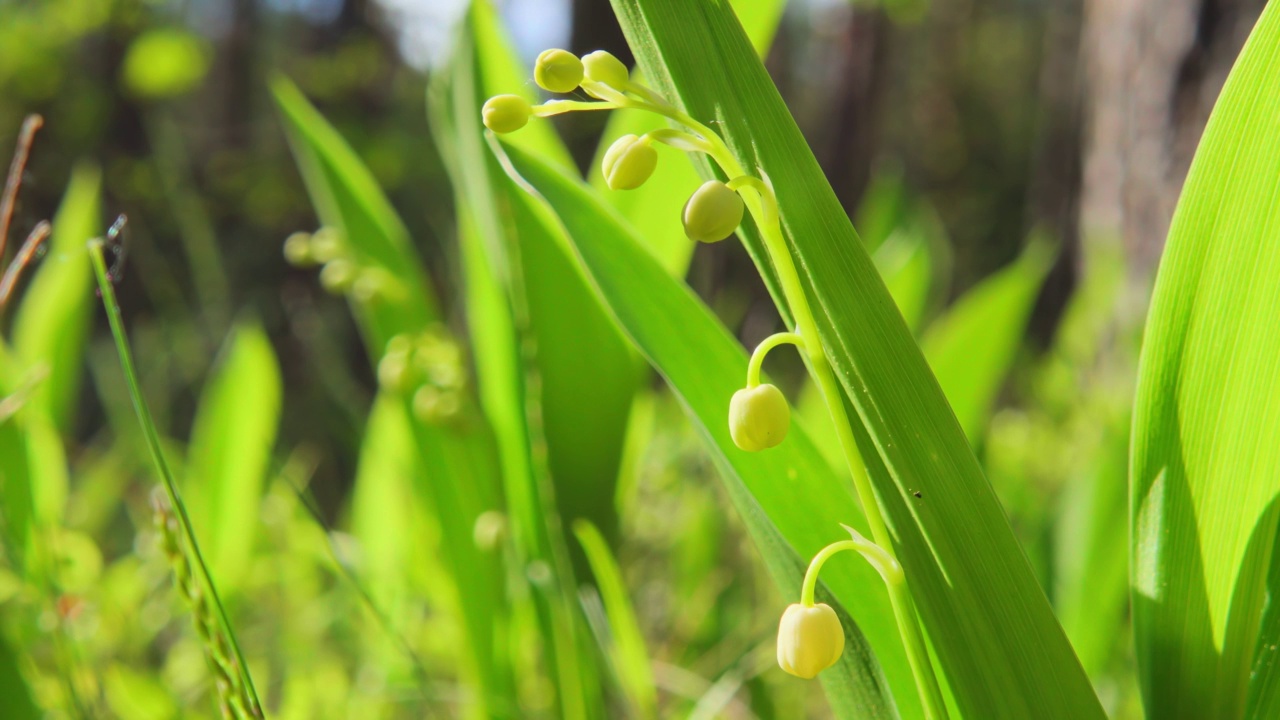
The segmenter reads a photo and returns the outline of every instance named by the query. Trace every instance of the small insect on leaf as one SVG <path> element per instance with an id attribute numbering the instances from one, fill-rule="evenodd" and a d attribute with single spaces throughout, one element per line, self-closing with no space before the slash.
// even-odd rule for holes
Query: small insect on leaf
<path id="1" fill-rule="evenodd" d="M 111 260 L 107 272 L 107 278 L 113 284 L 117 283 L 123 275 L 127 256 L 127 250 L 125 242 L 125 231 L 127 224 L 127 216 L 121 213 L 107 231 L 105 238 L 104 251 L 110 254 Z M 97 297 L 102 298 L 101 290 L 97 290 Z"/>

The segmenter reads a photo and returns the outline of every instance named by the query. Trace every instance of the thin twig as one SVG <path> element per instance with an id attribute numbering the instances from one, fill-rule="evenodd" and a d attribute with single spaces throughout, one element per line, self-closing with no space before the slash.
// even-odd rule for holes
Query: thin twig
<path id="1" fill-rule="evenodd" d="M 0 309 L 4 308 L 22 272 L 29 264 L 51 232 L 51 225 L 46 221 L 40 221 L 27 237 L 14 260 L 5 271 L 0 281 Z"/>
<path id="2" fill-rule="evenodd" d="M 37 114 L 33 114 L 26 117 L 22 126 L 3 194 L 0 198 L 0 263 L 4 259 L 9 229 L 19 188 L 36 131 L 43 125 L 43 117 Z"/>

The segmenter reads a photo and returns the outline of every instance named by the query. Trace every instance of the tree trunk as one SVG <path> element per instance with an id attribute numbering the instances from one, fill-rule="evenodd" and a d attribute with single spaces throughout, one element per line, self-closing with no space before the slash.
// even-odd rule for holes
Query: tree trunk
<path id="1" fill-rule="evenodd" d="M 1266 0 L 1086 0 L 1084 42 L 1089 104 L 1082 225 L 1088 235 L 1099 238 L 1122 237 L 1134 277 L 1147 280 L 1155 270 L 1186 173 L 1210 112 L 1235 59 L 1264 6 Z"/>

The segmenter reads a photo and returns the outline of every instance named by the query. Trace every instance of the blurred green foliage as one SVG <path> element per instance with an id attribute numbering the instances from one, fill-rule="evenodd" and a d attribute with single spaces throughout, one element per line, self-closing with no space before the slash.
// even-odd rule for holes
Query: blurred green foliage
<path id="1" fill-rule="evenodd" d="M 0 319 L 0 492 L 0 689 L 5 717 L 123 717 L 215 717 L 202 646 L 173 587 L 148 500 L 154 476 L 96 306 L 82 244 L 122 212 L 130 218 L 117 283 L 144 388 L 271 718 L 563 717 L 564 688 L 586 682 L 581 717 L 645 716 L 828 717 L 826 700 L 773 668 L 772 634 L 782 602 L 744 521 L 676 395 L 648 376 L 560 245 L 485 246 L 478 233 L 497 216 L 459 213 L 454 192 L 473 193 L 456 161 L 458 130 L 424 111 L 423 90 L 457 68 L 410 69 L 397 54 L 396 24 L 378 3 L 352 0 L 319 18 L 283 2 L 0 1 L 0 148 L 32 111 L 47 118 L 22 186 L 14 235 L 49 217 L 55 233 L 47 253 Z M 1103 241 L 1084 244 L 1080 289 L 1046 296 L 1066 320 L 1032 313 L 1055 246 L 1069 263 L 1077 240 L 1050 226 L 1048 245 L 1030 244 L 1044 4 L 985 1 L 958 17 L 922 1 L 823 10 L 793 2 L 786 15 L 760 2 L 751 35 L 763 50 L 781 21 L 768 63 L 911 328 L 923 342 L 1004 505 L 1086 668 L 1117 715 L 1134 712 L 1127 641 L 1084 620 L 1100 597 L 1117 623 L 1126 621 L 1122 470 L 1138 334 L 1133 319 L 1112 320 L 1127 282 Z M 669 243 L 675 215 L 661 215 L 697 173 L 683 165 L 637 194 L 609 200 L 651 243 L 668 273 L 684 276 L 730 330 L 754 342 L 778 323 L 766 292 L 740 251 Z M 455 350 L 462 392 L 455 423 L 423 421 L 413 394 L 378 384 L 389 343 L 400 335 L 438 340 Z M 311 270 L 288 266 L 280 251 L 285 236 L 333 229 L 345 253 L 369 276 L 370 297 L 327 295 Z M 468 92 L 496 92 L 526 78 L 495 13 L 479 13 L 473 42 L 481 67 Z M 831 18 L 874 31 L 885 48 L 873 88 L 832 85 L 856 74 Z M 561 123 L 571 155 L 544 123 L 535 142 L 554 161 L 596 175 L 592 127 Z M 837 106 L 866 92 L 874 111 L 864 127 Z M 770 367 L 785 388 L 802 384 L 794 358 Z M 823 422 L 808 422 L 818 451 L 831 451 Z M 636 121 L 619 114 L 605 132 L 606 141 Z M 841 143 L 847 135 L 870 138 L 870 149 Z M 1028 328 L 1051 341 L 1047 348 L 1026 342 Z M 993 327 L 1001 341 L 971 353 Z M 520 219 L 555 225 L 528 207 Z"/>

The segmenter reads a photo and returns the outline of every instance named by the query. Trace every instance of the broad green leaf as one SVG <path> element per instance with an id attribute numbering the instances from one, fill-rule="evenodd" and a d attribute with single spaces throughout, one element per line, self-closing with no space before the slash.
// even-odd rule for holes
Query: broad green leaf
<path id="1" fill-rule="evenodd" d="M 374 180 L 372 174 L 333 127 L 329 125 L 293 84 L 281 75 L 272 81 L 272 90 L 281 113 L 294 155 L 322 223 L 341 232 L 344 244 L 354 255 L 360 265 L 372 265 L 388 273 L 395 281 L 389 295 L 369 302 L 353 302 L 353 310 L 359 319 L 371 357 L 377 361 L 390 338 L 402 332 L 419 331 L 439 318 L 438 304 L 424 270 L 413 250 L 408 231 Z"/>
<path id="2" fill-rule="evenodd" d="M 607 542 L 597 529 L 586 520 L 577 520 L 572 527 L 588 559 L 607 614 L 611 639 L 609 655 L 627 697 L 640 718 L 655 718 L 657 700 L 648 651 L 620 568 Z"/>
<path id="3" fill-rule="evenodd" d="M 102 233 L 100 209 L 101 172 L 94 166 L 80 165 L 75 170 L 53 224 L 53 234 L 48 243 L 48 251 L 23 299 L 14 323 L 13 348 L 15 355 L 29 368 L 42 367 L 47 373 L 32 397 L 30 405 L 49 416 L 64 433 L 68 432 L 84 366 L 84 347 L 92 305 L 91 268 L 83 246 L 89 239 Z"/>
<path id="4" fill-rule="evenodd" d="M 3 698 L 4 716 L 7 720 L 37 720 L 45 716 L 33 703 L 30 690 L 22 674 L 19 659 L 21 655 L 13 648 L 5 637 L 0 636 L 0 698 Z"/>
<path id="5" fill-rule="evenodd" d="M 617 191 L 608 189 L 604 182 L 601 164 L 605 152 L 616 139 L 628 134 L 640 135 L 667 126 L 662 119 L 649 113 L 632 110 L 613 111 L 589 170 L 590 181 L 645 239 L 645 247 L 675 276 L 684 276 L 696 245 L 687 242 L 678 213 L 667 212 L 672 207 L 681 207 L 702 181 L 696 170 L 674 149 L 661 147 L 659 163 L 652 176 L 645 184 L 635 190 Z M 772 44 L 786 0 L 733 0 L 733 5 L 751 42 L 761 56 L 765 55 Z M 518 134 L 512 136 L 512 144 L 522 147 L 516 140 Z M 636 80 L 643 82 L 642 74 L 636 73 Z"/>
<path id="6" fill-rule="evenodd" d="M 872 176 L 855 212 L 856 225 L 860 229 L 859 234 L 869 252 L 875 252 L 899 228 L 903 226 L 909 202 L 901 168 L 893 165 L 877 172 Z"/>
<path id="7" fill-rule="evenodd" d="M 46 576 L 52 570 L 40 562 L 48 562 L 48 548 L 36 548 L 33 542 L 39 534 L 62 522 L 68 493 L 69 477 L 66 454 L 61 434 L 43 407 L 33 404 L 36 392 L 48 379 L 43 371 L 48 366 L 38 365 L 27 368 L 24 373 L 4 344 L 0 343 L 0 456 L 0 527 L 0 538 L 13 555 L 14 566 Z"/>
<path id="8" fill-rule="evenodd" d="M 478 549 L 472 536 L 476 521 L 484 512 L 500 507 L 500 470 L 490 429 L 469 398 L 463 399 L 456 423 L 439 425 L 422 422 L 414 418 L 412 396 L 404 395 L 399 402 L 401 422 L 410 428 L 420 464 L 413 483 L 425 506 L 433 508 L 440 531 L 445 564 L 454 586 L 441 592 L 454 594 L 453 608 L 460 616 L 466 640 L 457 644 L 462 677 L 477 686 L 464 713 L 469 717 L 510 717 L 516 713 L 508 653 L 504 642 L 509 620 L 504 594 L 501 557 Z M 352 302 L 369 355 L 375 364 L 382 356 L 389 338 L 439 329 L 438 303 L 412 247 L 408 233 L 370 173 L 348 145 L 287 79 L 276 78 L 273 88 L 296 159 L 322 223 L 342 230 L 345 241 L 362 265 L 378 269 L 396 280 L 391 291 L 368 302 Z"/>
<path id="9" fill-rule="evenodd" d="M 0 505 L 0 528 L 7 553 L 13 557 L 15 564 L 22 562 L 26 556 L 33 512 L 33 501 L 31 495 L 31 472 L 26 450 L 26 439 L 16 421 L 11 418 L 0 422 L 0 497 L 3 501 Z"/>
<path id="10" fill-rule="evenodd" d="M 905 227 L 891 235 L 878 247 L 873 256 L 874 262 L 909 329 L 914 332 L 921 322 L 929 294 L 932 277 L 932 267 L 928 244 L 922 234 L 914 228 Z"/>
<path id="11" fill-rule="evenodd" d="M 614 7 L 641 67 L 660 91 L 704 123 L 720 131 L 744 168 L 760 168 L 776 188 L 784 229 L 828 356 L 847 396 L 861 450 L 913 592 L 914 600 L 960 715 L 967 718 L 1099 718 L 1103 711 L 946 400 L 804 139 L 727 5 L 716 0 L 614 0 Z M 772 290 L 778 288 L 755 228 L 748 222 L 742 228 L 747 245 Z"/>
<path id="12" fill-rule="evenodd" d="M 258 324 L 241 323 L 229 334 L 215 372 L 204 389 L 193 424 L 187 466 L 187 485 L 196 528 L 207 539 L 201 542 L 215 580 L 228 593 L 233 595 L 250 561 L 256 531 L 259 526 L 261 497 L 279 424 L 282 400 L 282 383 L 279 366 L 268 338 Z"/>
<path id="13" fill-rule="evenodd" d="M 999 391 L 1016 358 L 1040 287 L 1053 259 L 1053 249 L 1043 240 L 1033 240 L 1018 260 L 980 283 L 960 298 L 940 317 L 930 324 L 921 339 L 920 346 L 956 417 L 968 438 L 975 443 L 980 439 Z"/>
<path id="14" fill-rule="evenodd" d="M 713 456 L 728 491 L 776 581 L 787 597 L 797 598 L 805 559 L 841 537 L 840 522 L 865 529 L 865 521 L 847 485 L 831 470 L 797 422 L 782 445 L 768 452 L 749 454 L 737 449 L 730 440 L 727 423 L 729 398 L 745 379 L 747 358 L 742 348 L 687 287 L 674 279 L 643 249 L 638 236 L 584 187 L 516 149 L 508 149 L 515 169 L 558 211 L 572 245 L 621 327 L 681 400 Z M 824 577 L 837 602 L 859 620 L 846 622 L 848 645 L 840 666 L 822 675 L 829 699 L 840 717 L 895 717 L 897 713 L 878 665 L 882 666 L 905 717 L 919 717 L 918 702 L 884 587 L 876 574 L 860 560 L 841 558 Z"/>
<path id="15" fill-rule="evenodd" d="M 473 38 L 479 86 L 485 94 L 479 98 L 481 105 L 487 97 L 499 94 L 514 94 L 522 96 L 531 103 L 539 102 L 537 86 L 532 83 L 532 74 L 520 60 L 498 14 L 489 0 L 471 0 L 471 6 L 467 21 Z M 573 169 L 575 164 L 552 123 L 534 121 L 510 137 L 512 143 L 526 150 L 537 154 L 565 169 Z"/>
<path id="16" fill-rule="evenodd" d="M 1280 4 L 1268 4 L 1225 84 L 1192 163 L 1172 224 L 1156 281 L 1142 351 L 1134 410 L 1130 487 L 1134 630 L 1144 699 L 1149 717 L 1260 717 L 1277 693 L 1270 669 L 1276 658 L 1277 628 L 1263 613 L 1275 611 L 1268 577 L 1276 535 L 1280 484 L 1280 323 L 1280 215 L 1275 212 L 1280 194 Z"/>
<path id="17" fill-rule="evenodd" d="M 408 573 L 405 569 L 417 559 L 421 539 L 416 537 L 411 526 L 413 496 L 412 477 L 416 474 L 414 465 L 416 456 L 411 435 L 395 396 L 383 393 L 376 398 L 369 414 L 352 493 L 350 531 L 360 543 L 362 554 L 362 576 L 367 579 L 371 597 L 379 608 L 391 610 L 402 600 Z"/>
<path id="18" fill-rule="evenodd" d="M 1063 493 L 1064 511 L 1055 528 L 1057 551 L 1055 555 L 1055 603 L 1063 625 L 1085 669 L 1094 677 L 1103 674 L 1117 647 L 1117 628 L 1123 626 L 1128 602 L 1128 565 L 1126 555 L 1115 550 L 1126 542 L 1127 495 L 1125 486 L 1126 458 L 1128 449 L 1127 416 L 1121 416 L 1099 428 L 1104 435 L 1090 462 L 1079 470 Z"/>
<path id="19" fill-rule="evenodd" d="M 1128 457 L 1133 379 L 1140 339 L 1130 328 L 1126 313 L 1119 313 L 1126 273 L 1121 244 L 1111 237 L 1093 236 L 1082 242 L 1083 264 L 1080 283 L 1068 304 L 1037 382 L 1037 406 L 1064 417 L 1057 424 L 1068 432 L 1060 441 L 1071 444 L 1072 455 L 1080 460 L 1067 469 L 1067 483 L 1057 504 L 1053 554 L 1054 600 L 1058 615 L 1086 671 L 1095 679 L 1105 673 L 1121 647 L 1128 647 L 1131 637 L 1127 632 L 1117 636 L 1116 627 L 1127 623 L 1129 592 L 1128 554 L 1115 551 L 1128 543 Z"/>
<path id="20" fill-rule="evenodd" d="M 502 460 L 505 495 L 518 562 L 545 570 L 546 579 L 530 586 L 545 665 L 555 686 L 559 714 L 566 718 L 596 717 L 603 713 L 595 665 L 587 660 L 589 635 L 576 597 L 562 514 L 587 514 L 604 518 L 616 528 L 612 491 L 621 449 L 622 427 L 594 427 L 570 414 L 557 439 L 565 443 L 555 450 L 546 404 L 552 402 L 546 374 L 568 368 L 549 365 L 547 359 L 580 352 L 587 342 L 570 338 L 568 346 L 546 349 L 542 340 L 550 326 L 572 333 L 573 314 L 601 313 L 589 294 L 572 305 L 534 308 L 535 286 L 556 292 L 546 281 L 583 285 L 571 263 L 539 264 L 552 278 L 534 278 L 535 260 L 550 231 L 544 219 L 511 201 L 512 190 L 482 149 L 479 118 L 480 98 L 474 46 L 469 36 L 460 36 L 450 72 L 438 75 L 429 98 L 431 117 L 456 193 L 464 270 L 468 281 L 469 319 L 476 345 L 482 402 L 495 430 Z M 571 487 L 555 475 L 554 452 L 589 457 L 596 451 L 579 447 L 587 436 L 618 433 L 613 465 L 601 475 L 578 478 L 598 487 L 580 486 L 575 507 L 562 504 Z M 568 374 L 556 391 L 571 410 L 575 398 L 581 398 L 583 419 L 601 406 L 583 390 L 594 385 L 597 376 L 588 371 L 577 389 Z M 605 389 L 606 400 L 621 391 L 614 387 Z M 611 358 L 606 344 L 603 360 L 607 367 Z M 589 323 L 583 327 L 588 338 L 593 332 Z M 634 380 L 621 389 L 630 393 Z"/>
<path id="21" fill-rule="evenodd" d="M 481 222 L 474 227 L 483 234 L 485 253 L 464 250 L 465 261 L 484 259 L 506 294 L 523 296 L 506 301 L 523 305 L 507 311 L 527 314 L 528 334 L 539 385 L 540 416 L 546 441 L 547 463 L 560 513 L 567 523 L 578 517 L 589 519 L 614 544 L 619 530 L 614 496 L 631 400 L 639 381 L 639 364 L 590 291 L 584 277 L 568 256 L 542 253 L 540 244 L 516 247 L 494 240 L 494 233 L 504 229 Z M 453 137 L 441 137 L 441 146 L 458 143 L 458 133 L 468 134 L 471 139 L 459 144 L 464 159 L 468 148 L 479 148 L 479 109 L 487 97 L 529 87 L 531 73 L 522 69 L 487 2 L 473 2 L 470 23 L 472 28 L 476 80 L 474 97 L 457 99 Z M 574 168 L 549 122 L 537 120 L 511 136 L 514 143 L 567 169 Z M 486 153 L 448 164 L 458 187 L 476 189 L 484 186 L 463 180 L 460 174 L 475 174 Z M 474 208 L 481 199 L 471 193 L 469 201 Z M 584 559 L 576 553 L 579 570 L 585 570 Z M 495 303 L 475 298 L 485 306 Z"/>

